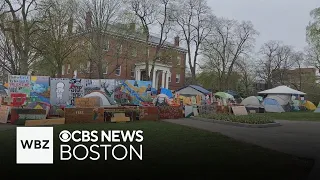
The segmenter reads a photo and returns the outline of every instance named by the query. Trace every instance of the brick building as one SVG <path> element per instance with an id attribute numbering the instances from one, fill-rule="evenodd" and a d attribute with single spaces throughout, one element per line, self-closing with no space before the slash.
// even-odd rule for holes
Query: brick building
<path id="1" fill-rule="evenodd" d="M 152 61 L 155 57 L 156 49 L 159 42 L 159 38 L 150 34 L 147 49 L 146 47 L 145 38 L 146 36 L 137 29 L 134 24 L 125 25 L 121 24 L 110 26 L 109 30 L 101 36 L 106 39 L 102 47 L 103 55 L 102 64 L 98 65 L 90 60 L 83 62 L 78 66 L 70 63 L 63 65 L 62 70 L 62 77 L 70 78 L 75 76 L 79 78 L 99 79 L 99 74 L 97 66 L 102 66 L 103 72 L 103 78 L 108 79 L 135 80 L 146 80 L 146 70 L 146 57 L 149 62 L 149 73 L 150 75 Z M 160 50 L 159 57 L 156 61 L 154 68 L 154 72 L 153 76 L 152 85 L 155 89 L 162 87 L 168 88 L 174 90 L 183 87 L 185 83 L 185 74 L 186 50 L 180 47 L 179 41 L 179 37 L 175 37 L 172 43 L 166 41 Z M 81 33 L 80 38 L 81 40 L 92 37 L 90 29 L 90 15 L 87 19 L 87 30 Z"/>

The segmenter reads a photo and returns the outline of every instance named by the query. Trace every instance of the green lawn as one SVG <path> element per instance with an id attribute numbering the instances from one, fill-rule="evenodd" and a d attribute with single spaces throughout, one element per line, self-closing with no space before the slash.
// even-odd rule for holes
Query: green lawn
<path id="1" fill-rule="evenodd" d="M 263 179 L 286 179 L 295 180 L 302 179 L 307 176 L 313 164 L 313 160 L 308 160 L 265 149 L 254 145 L 239 142 L 225 136 L 218 134 L 164 122 L 131 122 L 133 123 L 115 124 L 108 123 L 104 124 L 85 124 L 65 125 L 55 126 L 55 142 L 58 142 L 58 135 L 61 130 L 66 129 L 73 130 L 77 129 L 96 130 L 108 130 L 112 129 L 123 130 L 136 130 L 141 129 L 144 131 L 143 154 L 143 161 L 114 161 L 110 160 L 79 162 L 73 161 L 63 162 L 59 161 L 59 143 L 55 143 L 55 165 L 35 165 L 31 166 L 23 165 L 15 165 L 15 130 L 0 131 L 0 165 L 2 178 L 6 175 L 11 175 L 11 178 L 18 176 L 26 178 L 30 176 L 36 176 L 47 179 L 55 179 L 67 176 L 72 177 L 91 177 L 99 175 L 103 178 L 110 177 L 118 177 L 126 176 L 132 179 L 153 179 L 163 177 L 167 179 L 171 178 L 188 179 L 238 179 L 242 178 L 258 180 Z"/>
<path id="2" fill-rule="evenodd" d="M 268 113 L 266 114 L 274 119 L 279 120 L 287 120 L 304 121 L 319 121 L 320 123 L 320 113 L 308 112 L 287 112 L 283 113 Z"/>

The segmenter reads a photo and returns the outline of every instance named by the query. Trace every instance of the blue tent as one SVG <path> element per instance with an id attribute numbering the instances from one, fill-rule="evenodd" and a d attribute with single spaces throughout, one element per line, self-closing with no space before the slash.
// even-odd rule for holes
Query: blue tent
<path id="1" fill-rule="evenodd" d="M 278 102 L 277 100 L 269 98 L 265 98 L 263 102 L 264 107 L 266 112 L 276 112 L 278 113 L 285 112 L 283 108 Z"/>
<path id="2" fill-rule="evenodd" d="M 172 94 L 171 90 L 165 88 L 161 88 L 161 90 L 160 94 L 164 94 L 168 96 L 169 98 L 173 98 L 173 94 Z"/>

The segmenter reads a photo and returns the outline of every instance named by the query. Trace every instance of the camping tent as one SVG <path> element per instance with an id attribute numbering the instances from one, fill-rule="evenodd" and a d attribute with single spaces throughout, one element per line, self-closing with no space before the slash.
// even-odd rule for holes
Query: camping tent
<path id="1" fill-rule="evenodd" d="M 255 96 L 251 96 L 246 98 L 241 102 L 241 105 L 244 105 L 246 108 L 248 112 L 252 110 L 258 113 L 260 112 L 264 112 L 264 108 L 262 104 L 261 104 L 262 102 Z"/>
<path id="2" fill-rule="evenodd" d="M 263 107 L 261 104 L 261 103 L 257 97 L 255 96 L 251 96 L 246 98 L 241 102 L 241 105 L 243 105 L 247 107 L 257 107 L 255 108 Z"/>
<path id="3" fill-rule="evenodd" d="M 305 93 L 300 91 L 295 90 L 286 86 L 279 86 L 274 88 L 260 92 L 258 93 L 261 94 L 266 94 L 268 95 L 267 98 L 273 99 L 277 101 L 282 108 L 286 111 L 291 111 L 291 104 L 293 104 L 292 100 L 292 96 L 295 95 L 305 95 Z"/>
<path id="4" fill-rule="evenodd" d="M 269 98 L 265 98 L 263 102 L 263 106 L 264 106 L 266 112 L 276 112 L 278 113 L 285 112 L 283 108 L 278 102 L 277 100 Z"/>
<path id="5" fill-rule="evenodd" d="M 317 113 L 320 113 L 320 101 L 315 111 L 313 112 Z"/>
<path id="6" fill-rule="evenodd" d="M 204 100 L 207 95 L 209 95 L 210 97 L 211 94 L 212 93 L 200 86 L 194 85 L 188 85 L 190 86 L 186 86 L 175 91 L 175 93 L 186 97 L 195 96 L 200 95 Z"/>
<path id="7" fill-rule="evenodd" d="M 306 101 L 305 104 L 303 104 L 306 108 L 307 109 L 313 111 L 317 109 L 317 108 L 312 102 L 308 101 Z"/>
<path id="8" fill-rule="evenodd" d="M 306 95 L 306 93 L 299 91 L 293 89 L 286 86 L 280 86 L 267 90 L 259 92 L 258 94 L 273 94 L 280 95 L 278 94 L 287 95 Z"/>
<path id="9" fill-rule="evenodd" d="M 113 99 L 109 98 L 103 94 L 99 92 L 92 92 L 92 93 L 85 95 L 84 98 L 95 97 L 99 99 L 100 101 L 100 106 L 106 106 L 115 105 L 115 102 L 111 100 Z"/>

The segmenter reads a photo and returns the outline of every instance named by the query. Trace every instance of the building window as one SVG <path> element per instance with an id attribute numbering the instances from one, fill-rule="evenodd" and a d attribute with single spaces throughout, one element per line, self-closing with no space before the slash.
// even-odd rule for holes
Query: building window
<path id="1" fill-rule="evenodd" d="M 181 57 L 179 55 L 177 58 L 177 65 L 181 65 Z"/>
<path id="2" fill-rule="evenodd" d="M 134 66 L 132 67 L 131 68 L 131 77 L 135 77 L 135 70 Z"/>
<path id="3" fill-rule="evenodd" d="M 132 55 L 133 57 L 137 57 L 137 48 L 133 48 L 132 51 Z"/>
<path id="4" fill-rule="evenodd" d="M 115 71 L 115 74 L 118 76 L 122 75 L 121 74 L 121 66 L 119 65 Z"/>
<path id="5" fill-rule="evenodd" d="M 161 61 L 162 56 L 162 52 L 158 52 L 158 56 L 157 61 Z"/>
<path id="6" fill-rule="evenodd" d="M 103 67 L 104 73 L 102 74 L 107 74 L 108 72 L 108 67 L 106 63 Z"/>
<path id="7" fill-rule="evenodd" d="M 71 72 L 71 67 L 69 63 L 67 69 L 67 74 L 70 74 Z"/>
<path id="8" fill-rule="evenodd" d="M 108 51 L 110 46 L 109 41 L 106 41 L 103 48 L 104 51 Z"/>
<path id="9" fill-rule="evenodd" d="M 89 60 L 87 63 L 87 71 L 90 72 L 91 66 L 91 62 Z"/>
<path id="10" fill-rule="evenodd" d="M 171 75 L 172 74 L 168 75 L 168 82 L 171 82 Z"/>
<path id="11" fill-rule="evenodd" d="M 65 65 L 62 65 L 62 75 L 66 74 L 65 73 Z"/>
<path id="12" fill-rule="evenodd" d="M 180 74 L 176 74 L 176 83 L 180 83 Z"/>
<path id="13" fill-rule="evenodd" d="M 117 47 L 117 52 L 120 54 L 122 54 L 122 44 L 118 44 Z"/>

